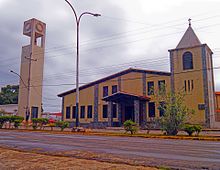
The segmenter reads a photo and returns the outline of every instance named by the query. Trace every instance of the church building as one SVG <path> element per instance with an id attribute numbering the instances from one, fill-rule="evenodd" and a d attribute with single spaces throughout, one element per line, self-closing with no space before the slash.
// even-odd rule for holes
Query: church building
<path id="1" fill-rule="evenodd" d="M 217 104 L 214 86 L 213 68 L 212 55 L 213 53 L 207 44 L 202 44 L 191 27 L 191 22 L 189 26 L 176 48 L 168 50 L 170 57 L 170 72 L 130 68 L 122 71 L 87 84 L 80 87 L 79 104 L 79 118 L 80 126 L 122 126 L 125 121 L 130 119 L 140 125 L 150 120 L 163 116 L 163 111 L 158 106 L 163 103 L 158 100 L 155 96 L 156 92 L 165 87 L 165 92 L 177 92 L 183 90 L 186 94 L 184 101 L 187 107 L 194 110 L 196 112 L 190 118 L 191 123 L 201 124 L 202 126 L 212 128 L 220 126 L 220 120 L 217 122 L 220 112 L 217 112 L 216 106 Z M 75 124 L 76 118 L 76 103 L 75 99 L 76 93 L 76 89 L 75 89 L 61 93 L 57 96 L 62 97 L 62 110 L 63 120 Z"/>

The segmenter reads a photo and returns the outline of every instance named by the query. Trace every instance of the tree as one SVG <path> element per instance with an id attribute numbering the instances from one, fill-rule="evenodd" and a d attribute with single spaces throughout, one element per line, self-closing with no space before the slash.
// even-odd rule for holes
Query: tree
<path id="1" fill-rule="evenodd" d="M 18 102 L 18 96 L 19 86 L 17 85 L 7 85 L 6 87 L 2 87 L 1 89 L 0 96 L 0 105 L 7 104 L 17 104 Z"/>
<path id="2" fill-rule="evenodd" d="M 184 92 L 181 90 L 177 92 L 170 92 L 166 93 L 165 88 L 165 86 L 160 89 L 160 90 L 156 95 L 157 101 L 159 101 L 158 105 L 159 105 L 158 109 L 163 112 L 163 115 L 160 120 L 160 124 L 163 131 L 165 131 L 167 135 L 177 135 L 178 132 L 183 126 L 190 118 L 190 115 L 194 113 L 194 110 L 190 109 L 186 106 L 184 102 L 185 92 Z"/>

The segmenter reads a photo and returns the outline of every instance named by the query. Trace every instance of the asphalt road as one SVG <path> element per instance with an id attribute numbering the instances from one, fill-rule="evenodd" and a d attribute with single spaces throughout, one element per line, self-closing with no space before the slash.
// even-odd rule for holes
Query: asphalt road
<path id="1" fill-rule="evenodd" d="M 213 169 L 220 170 L 220 142 L 202 141 L 184 140 L 162 139 L 150 139 L 134 137 L 117 137 L 95 136 L 80 135 L 54 134 L 31 132 L 24 132 L 0 130 L 0 146 L 5 147 L 15 148 L 20 150 L 40 152 L 40 153 L 61 154 L 81 158 L 94 159 L 102 161 L 111 161 L 116 162 L 160 167 L 162 166 L 180 169 Z"/>

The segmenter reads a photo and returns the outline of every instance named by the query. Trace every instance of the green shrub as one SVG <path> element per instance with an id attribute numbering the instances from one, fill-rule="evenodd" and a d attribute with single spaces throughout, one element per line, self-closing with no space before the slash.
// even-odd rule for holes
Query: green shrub
<path id="1" fill-rule="evenodd" d="M 11 116 L 6 116 L 7 118 L 8 123 L 9 121 L 9 128 L 11 128 L 11 124 L 15 122 L 15 120 L 19 119 L 21 117 L 13 115 Z"/>
<path id="2" fill-rule="evenodd" d="M 39 118 L 33 118 L 32 121 L 32 127 L 35 131 L 37 129 L 39 120 L 37 119 Z"/>
<path id="3" fill-rule="evenodd" d="M 185 125 L 183 130 L 190 136 L 193 136 L 191 135 L 195 132 L 195 128 L 194 125 L 187 124 Z"/>
<path id="4" fill-rule="evenodd" d="M 33 125 L 32 126 L 35 131 L 39 126 L 41 130 L 44 124 L 45 125 L 50 121 L 46 118 L 34 118 L 32 119 Z"/>
<path id="5" fill-rule="evenodd" d="M 17 129 L 21 124 L 21 122 L 25 119 L 23 117 L 19 116 L 13 116 L 12 121 L 13 119 L 14 127 Z"/>
<path id="6" fill-rule="evenodd" d="M 44 118 L 38 118 L 38 123 L 40 127 L 41 130 L 43 126 L 44 125 L 48 124 L 49 120 L 50 119 Z"/>
<path id="7" fill-rule="evenodd" d="M 36 130 L 38 126 L 36 125 L 38 124 L 32 124 L 33 131 L 34 130 Z"/>
<path id="8" fill-rule="evenodd" d="M 14 127 L 17 128 L 19 128 L 17 127 L 21 125 L 19 124 L 23 121 L 23 117 L 19 116 L 13 116 L 15 115 L 11 116 L 0 116 L 0 128 L 2 128 L 4 124 L 4 123 L 9 122 L 9 129 L 11 127 L 11 123 L 14 123 Z"/>
<path id="9" fill-rule="evenodd" d="M 69 127 L 69 123 L 64 121 L 59 121 L 55 123 L 55 126 L 61 128 L 61 130 L 62 132 L 65 128 Z"/>
<path id="10" fill-rule="evenodd" d="M 7 116 L 0 116 L 0 130 L 2 128 L 5 122 L 7 122 Z"/>
<path id="11" fill-rule="evenodd" d="M 21 124 L 22 120 L 15 120 L 14 122 L 14 126 L 17 130 L 18 128 Z"/>
<path id="12" fill-rule="evenodd" d="M 186 124 L 183 129 L 189 136 L 192 136 L 193 133 L 196 132 L 196 135 L 197 137 L 202 130 L 202 127 L 199 125 L 194 125 Z"/>
<path id="13" fill-rule="evenodd" d="M 195 133 L 196 131 L 196 135 L 197 137 L 202 130 L 202 126 L 200 125 L 194 125 Z"/>
<path id="14" fill-rule="evenodd" d="M 2 128 L 4 124 L 5 123 L 0 122 L 0 129 L 2 129 Z"/>
<path id="15" fill-rule="evenodd" d="M 124 128 L 126 132 L 130 132 L 131 134 L 131 135 L 136 133 L 138 130 L 137 124 L 131 120 L 126 120 L 128 121 L 125 121 L 123 125 L 124 125 Z"/>

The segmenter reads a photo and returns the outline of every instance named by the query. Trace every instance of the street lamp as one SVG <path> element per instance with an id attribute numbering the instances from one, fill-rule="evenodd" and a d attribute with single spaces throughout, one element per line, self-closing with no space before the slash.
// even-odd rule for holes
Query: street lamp
<path id="1" fill-rule="evenodd" d="M 91 15 L 97 17 L 102 15 L 94 13 L 88 12 L 84 12 L 79 15 L 79 18 L 76 13 L 76 12 L 71 3 L 67 0 L 64 1 L 71 7 L 71 8 L 74 14 L 76 20 L 77 32 L 77 49 L 76 66 L 76 127 L 80 126 L 79 125 L 79 30 L 80 20 L 83 15 Z"/>
<path id="2" fill-rule="evenodd" d="M 21 76 L 17 73 L 12 70 L 10 70 L 10 72 L 18 76 L 20 79 L 22 83 L 25 87 L 25 89 L 26 87 L 28 91 L 27 100 L 27 105 L 25 109 L 26 109 L 26 117 L 25 118 L 27 122 L 29 119 L 30 112 L 29 109 L 29 101 L 30 89 L 30 85 L 28 82 L 28 86 L 25 84 Z"/>

